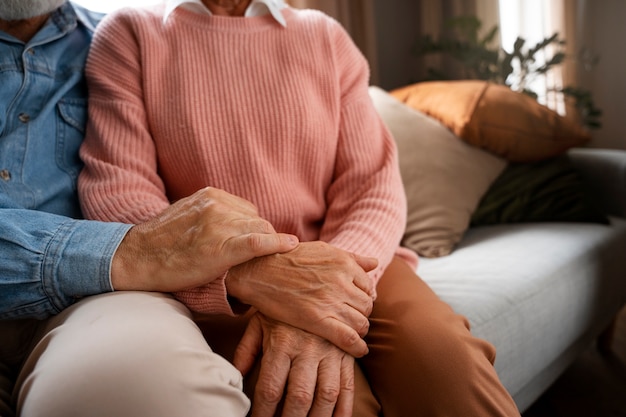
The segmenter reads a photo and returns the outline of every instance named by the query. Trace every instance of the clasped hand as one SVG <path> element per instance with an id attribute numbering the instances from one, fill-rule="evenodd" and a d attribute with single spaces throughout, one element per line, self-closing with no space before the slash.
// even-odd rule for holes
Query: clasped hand
<path id="1" fill-rule="evenodd" d="M 315 335 L 268 318 L 257 312 L 251 319 L 242 339 L 235 353 L 234 364 L 245 376 L 252 367 L 258 354 L 262 351 L 261 367 L 255 390 L 251 417 L 271 417 L 275 415 L 278 406 L 283 398 L 282 417 L 352 417 L 354 397 L 354 358 L 327 341 Z"/>
<path id="2" fill-rule="evenodd" d="M 226 279 L 227 292 L 242 302 L 253 306 L 266 316 L 299 328 L 326 339 L 353 356 L 360 357 L 368 353 L 367 345 L 363 339 L 369 328 L 369 316 L 373 307 L 373 284 L 366 272 L 376 267 L 378 262 L 374 259 L 358 256 L 336 248 L 324 242 L 302 242 L 292 251 L 257 258 L 230 269 Z"/>
<path id="3" fill-rule="evenodd" d="M 253 306 L 267 316 L 322 337 L 355 357 L 360 357 L 368 353 L 366 344 L 362 339 L 369 327 L 368 317 L 372 308 L 373 285 L 366 272 L 376 267 L 378 261 L 345 252 L 322 242 L 298 243 L 298 239 L 292 235 L 277 233 L 269 222 L 260 217 L 255 206 L 246 200 L 219 189 L 207 187 L 173 204 L 153 219 L 132 227 L 120 245 L 113 259 L 111 278 L 114 289 L 171 292 L 200 287 L 229 271 L 226 282 L 228 293 L 242 302 Z"/>
<path id="4" fill-rule="evenodd" d="M 173 292 L 204 286 L 228 271 L 226 282 L 228 294 L 258 310 L 253 317 L 237 350 L 235 365 L 245 374 L 261 350 L 263 354 L 260 377 L 255 396 L 254 416 L 271 416 L 283 395 L 288 380 L 284 416 L 350 416 L 352 411 L 354 358 L 363 356 L 369 351 L 363 338 L 369 329 L 368 317 L 373 307 L 373 284 L 366 273 L 377 266 L 377 260 L 349 253 L 322 242 L 299 242 L 295 236 L 275 232 L 270 223 L 260 217 L 255 206 L 249 202 L 224 191 L 209 187 L 175 203 L 155 218 L 131 228 L 117 250 L 112 263 L 112 283 L 115 290 L 133 290 Z"/>

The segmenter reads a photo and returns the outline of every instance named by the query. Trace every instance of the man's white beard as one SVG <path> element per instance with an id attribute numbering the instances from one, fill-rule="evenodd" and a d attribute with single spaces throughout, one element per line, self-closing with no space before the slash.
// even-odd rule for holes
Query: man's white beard
<path id="1" fill-rule="evenodd" d="M 27 19 L 49 13 L 61 6 L 67 0 L 0 0 L 0 19 L 9 21 Z"/>

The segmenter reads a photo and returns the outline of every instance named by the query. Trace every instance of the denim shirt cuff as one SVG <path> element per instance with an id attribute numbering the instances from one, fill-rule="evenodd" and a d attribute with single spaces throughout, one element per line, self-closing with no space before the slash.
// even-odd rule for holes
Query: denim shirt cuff
<path id="1" fill-rule="evenodd" d="M 43 283 L 44 289 L 54 306 L 60 311 L 82 298 L 88 296 L 113 291 L 110 278 L 111 265 L 114 254 L 125 235 L 132 226 L 118 223 L 107 223 L 95 221 L 69 221 L 62 223 L 47 245 L 43 262 Z"/>

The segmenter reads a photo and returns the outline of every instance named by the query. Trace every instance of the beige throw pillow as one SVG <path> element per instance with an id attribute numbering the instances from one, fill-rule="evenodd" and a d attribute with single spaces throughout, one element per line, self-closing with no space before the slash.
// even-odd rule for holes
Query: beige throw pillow
<path id="1" fill-rule="evenodd" d="M 368 89 L 375 107 L 394 137 L 398 148 L 400 169 L 408 201 L 408 215 L 406 229 L 402 244 L 425 257 L 437 257 L 449 254 L 460 240 L 470 223 L 470 219 L 480 200 L 490 186 L 504 169 L 507 163 L 504 159 L 465 143 L 439 122 L 405 105 L 380 88 L 373 86 Z"/>

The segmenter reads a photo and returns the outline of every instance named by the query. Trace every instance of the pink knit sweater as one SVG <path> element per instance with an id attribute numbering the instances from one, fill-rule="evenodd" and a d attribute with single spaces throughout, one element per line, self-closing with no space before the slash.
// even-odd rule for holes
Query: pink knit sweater
<path id="1" fill-rule="evenodd" d="M 286 29 L 269 16 L 245 18 L 198 15 L 178 7 L 164 24 L 162 6 L 141 10 L 126 9 L 108 16 L 97 29 L 87 67 L 90 97 L 89 110 L 90 122 L 81 154 L 86 166 L 80 177 L 79 188 L 84 214 L 90 218 L 137 223 L 157 215 L 172 202 L 207 186 L 217 187 L 252 201 L 278 231 L 296 234 L 303 241 L 322 240 L 340 248 L 379 259 L 379 267 L 370 274 L 375 283 L 395 253 L 416 266 L 416 254 L 398 246 L 405 226 L 406 206 L 394 142 L 375 111 L 367 92 L 369 74 L 366 62 L 340 25 L 320 12 L 285 9 Z M 177 293 L 178 298 L 198 311 L 231 313 L 222 276 L 205 288 Z"/>

